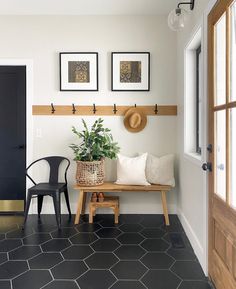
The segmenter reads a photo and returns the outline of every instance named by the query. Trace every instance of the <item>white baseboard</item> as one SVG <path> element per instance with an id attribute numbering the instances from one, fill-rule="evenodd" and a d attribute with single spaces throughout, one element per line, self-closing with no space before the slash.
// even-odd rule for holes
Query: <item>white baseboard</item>
<path id="1" fill-rule="evenodd" d="M 204 253 L 204 249 L 201 244 L 198 238 L 190 224 L 187 219 L 183 213 L 184 212 L 179 211 L 178 214 L 178 216 L 186 234 L 189 240 L 198 259 L 205 274 L 207 274 L 207 268 L 206 263 L 207 265 L 206 258 L 206 254 Z"/>

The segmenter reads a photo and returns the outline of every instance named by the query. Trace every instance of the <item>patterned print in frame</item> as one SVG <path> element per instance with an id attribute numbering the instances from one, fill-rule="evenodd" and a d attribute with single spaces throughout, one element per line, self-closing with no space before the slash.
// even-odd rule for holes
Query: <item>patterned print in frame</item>
<path id="1" fill-rule="evenodd" d="M 71 82 L 82 83 L 86 82 L 87 84 L 90 80 L 90 65 L 89 61 L 69 61 L 68 64 L 68 80 L 71 84 Z"/>
<path id="2" fill-rule="evenodd" d="M 120 82 L 123 83 L 140 83 L 141 81 L 141 61 L 120 61 Z"/>
<path id="3" fill-rule="evenodd" d="M 150 52 L 111 52 L 111 91 L 150 91 Z"/>
<path id="4" fill-rule="evenodd" d="M 98 91 L 98 52 L 62 52 L 59 54 L 60 68 L 60 91 Z"/>

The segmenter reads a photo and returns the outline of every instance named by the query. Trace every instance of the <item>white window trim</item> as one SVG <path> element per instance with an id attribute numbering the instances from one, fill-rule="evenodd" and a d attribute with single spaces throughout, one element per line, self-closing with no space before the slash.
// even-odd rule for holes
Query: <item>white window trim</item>
<path id="1" fill-rule="evenodd" d="M 187 130 L 187 82 L 187 56 L 188 50 L 190 50 L 191 45 L 194 41 L 194 40 L 197 36 L 198 33 L 200 33 L 200 43 L 202 47 L 206 47 L 204 46 L 203 27 L 203 19 L 201 19 L 201 20 L 194 28 L 189 41 L 188 42 L 185 46 L 184 53 L 184 150 L 183 155 L 185 159 L 189 160 L 189 161 L 198 166 L 201 166 L 202 163 L 204 158 L 203 149 L 201 154 L 199 154 L 195 152 L 188 151 L 187 144 L 186 140 L 187 140 L 188 135 Z M 204 109 L 203 107 L 202 116 L 203 118 L 201 128 L 202 139 L 204 139 L 204 129 L 205 120 L 204 113 Z M 204 96 L 204 87 L 205 83 L 204 82 L 204 72 L 203 70 L 202 73 L 202 86 L 203 98 Z M 204 49 L 202 49 L 202 58 L 204 62 L 205 57 L 204 53 Z M 202 146 L 203 144 L 204 146 L 204 140 L 203 142 Z M 204 66 L 203 69 L 204 70 Z"/>

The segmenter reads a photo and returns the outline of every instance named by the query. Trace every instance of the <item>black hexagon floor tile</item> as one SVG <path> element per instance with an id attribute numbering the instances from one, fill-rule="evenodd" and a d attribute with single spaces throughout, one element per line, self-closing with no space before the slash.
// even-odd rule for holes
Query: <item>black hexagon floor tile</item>
<path id="1" fill-rule="evenodd" d="M 34 226 L 34 231 L 37 233 L 49 233 L 54 231 L 58 228 L 57 227 L 56 225 L 48 224 L 42 224 Z"/>
<path id="2" fill-rule="evenodd" d="M 169 256 L 165 253 L 157 253 L 151 252 L 153 253 L 148 253 L 144 256 L 141 258 L 141 262 L 150 269 L 169 269 L 171 266 L 175 261 L 172 257 Z"/>
<path id="3" fill-rule="evenodd" d="M 136 232 L 140 232 L 143 228 L 140 224 L 124 224 L 120 226 L 119 229 L 124 232 L 134 233 Z"/>
<path id="4" fill-rule="evenodd" d="M 81 232 L 95 232 L 99 230 L 100 228 L 101 230 L 101 226 L 99 224 L 95 223 L 89 224 L 91 223 L 86 223 L 79 225 L 77 228 L 78 231 Z"/>
<path id="5" fill-rule="evenodd" d="M 49 269 L 51 268 L 62 261 L 63 259 L 60 253 L 42 253 L 28 261 L 30 262 L 29 263 L 30 269 Z"/>
<path id="6" fill-rule="evenodd" d="M 139 233 L 142 234 L 144 237 L 149 238 L 160 238 L 164 236 L 165 232 L 162 230 L 158 228 L 146 228 Z"/>
<path id="7" fill-rule="evenodd" d="M 41 253 L 41 250 L 39 246 L 29 245 L 24 245 L 20 247 L 19 248 L 14 250 L 9 253 L 9 259 L 12 260 L 26 260 L 31 258 L 40 253 Z"/>
<path id="8" fill-rule="evenodd" d="M 113 266 L 113 265 L 119 261 L 117 257 L 112 253 L 107 253 L 102 252 L 98 253 L 95 253 L 93 254 L 85 260 L 85 261 L 87 265 L 90 269 L 108 269 Z"/>
<path id="9" fill-rule="evenodd" d="M 7 253 L 0 253 L 0 264 L 1 264 L 7 261 L 8 260 L 7 255 Z M 0 288 L 1 288 L 1 287 L 0 286 Z"/>
<path id="10" fill-rule="evenodd" d="M 121 244 L 137 244 L 141 243 L 144 239 L 144 237 L 143 237 L 138 233 L 124 233 L 120 235 L 119 235 L 117 239 Z"/>
<path id="11" fill-rule="evenodd" d="M 110 271 L 106 270 L 90 270 L 87 272 L 77 280 L 77 281 L 79 285 L 80 289 L 108 289 L 116 280 L 115 278 Z"/>
<path id="12" fill-rule="evenodd" d="M 146 289 L 146 288 L 143 284 L 138 281 L 119 281 L 115 283 L 111 288 L 112 289 Z"/>
<path id="13" fill-rule="evenodd" d="M 24 272 L 28 270 L 29 269 L 26 261 L 8 261 L 0 265 L 0 279 L 11 279 Z"/>
<path id="14" fill-rule="evenodd" d="M 150 251 L 165 251 L 169 248 L 169 244 L 163 240 L 161 239 L 148 239 L 144 240 L 141 244 L 141 245 L 145 250 Z"/>
<path id="15" fill-rule="evenodd" d="M 167 232 L 182 232 L 184 231 L 182 226 L 180 222 L 176 223 L 170 223 L 169 227 L 168 225 L 167 227 L 164 223 L 161 227 L 161 229 L 162 229 Z"/>
<path id="16" fill-rule="evenodd" d="M 119 224 L 114 224 L 114 215 L 99 215 L 95 216 L 93 225 L 88 223 L 88 215 L 82 216 L 79 225 L 73 226 L 74 215 L 70 221 L 67 215 L 62 215 L 62 222 L 61 231 L 57 230 L 55 219 L 55 215 L 42 215 L 39 221 L 36 215 L 29 215 L 25 229 L 22 232 L 23 216 L 8 217 L 13 220 L 12 224 L 7 221 L 0 228 L 0 289 L 43 289 L 134 289 L 210 289 L 210 288 L 188 240 L 176 215 L 170 215 L 171 227 L 164 226 L 163 215 L 119 215 Z M 173 234 L 180 234 L 186 248 L 174 249 L 169 236 Z M 4 277 L 13 278 L 11 282 L 2 278 L 1 271 Z M 51 273 L 53 271 L 55 277 L 60 278 L 55 280 Z"/>
<path id="17" fill-rule="evenodd" d="M 59 280 L 55 280 L 53 281 L 44 287 L 42 288 L 45 289 L 79 289 L 76 282 L 74 281 L 65 281 Z"/>
<path id="18" fill-rule="evenodd" d="M 75 228 L 73 228 L 69 227 L 71 228 L 62 228 L 59 230 L 57 230 L 51 233 L 51 236 L 54 238 L 69 238 L 77 234 L 78 233 Z"/>
<path id="19" fill-rule="evenodd" d="M 79 233 L 76 235 L 69 239 L 74 244 L 90 244 L 97 240 L 99 238 L 93 233 Z"/>
<path id="20" fill-rule="evenodd" d="M 46 252 L 58 252 L 63 250 L 71 245 L 71 244 L 68 239 L 52 239 L 45 243 L 41 246 L 43 251 Z"/>
<path id="21" fill-rule="evenodd" d="M 176 289 L 180 283 L 181 281 L 178 277 L 168 270 L 149 270 L 147 273 L 141 280 L 146 286 L 149 289 Z"/>
<path id="22" fill-rule="evenodd" d="M 171 266 L 171 271 L 172 271 L 184 280 L 200 280 L 205 279 L 205 276 L 202 269 L 200 265 L 197 261 L 176 261 L 172 267 Z"/>
<path id="23" fill-rule="evenodd" d="M 55 266 L 51 271 L 55 279 L 71 279 L 73 280 L 79 277 L 87 271 L 88 269 L 84 262 L 82 261 L 63 261 L 63 262 Z"/>
<path id="24" fill-rule="evenodd" d="M 132 224 L 136 224 L 141 222 L 142 220 L 144 215 L 136 214 L 122 214 L 119 216 L 119 220 L 121 223 Z"/>
<path id="25" fill-rule="evenodd" d="M 119 229 L 115 228 L 103 228 L 96 232 L 96 234 L 101 238 L 115 238 L 121 234 L 121 231 Z"/>
<path id="26" fill-rule="evenodd" d="M 1 215 L 2 223 L 1 221 L 0 232 L 2 234 L 4 234 L 14 230 L 17 230 L 18 229 L 18 225 L 16 224 L 14 219 L 12 219 L 12 222 L 14 223 L 11 224 L 8 222 L 5 223 L 4 221 L 5 217 L 7 218 L 7 216 L 2 216 Z"/>
<path id="27" fill-rule="evenodd" d="M 62 252 L 64 259 L 69 260 L 81 260 L 88 257 L 89 256 L 94 252 L 90 247 L 91 246 L 85 245 L 74 245 L 66 249 Z"/>
<path id="28" fill-rule="evenodd" d="M 52 278 L 48 270 L 30 270 L 13 279 L 12 284 L 14 289 L 24 289 L 28 288 L 33 289 L 39 289 L 48 283 L 52 280 Z"/>
<path id="29" fill-rule="evenodd" d="M 91 246 L 95 251 L 100 251 L 111 252 L 118 248 L 121 245 L 114 239 L 98 239 L 98 240 L 94 242 Z"/>
<path id="30" fill-rule="evenodd" d="M 163 215 L 158 214 L 155 214 L 151 215 L 144 215 L 142 221 L 140 222 L 143 226 L 148 228 L 151 227 L 159 227 L 164 224 L 164 219 Z"/>
<path id="31" fill-rule="evenodd" d="M 22 228 L 11 231 L 6 234 L 6 238 L 8 239 L 12 238 L 16 239 L 17 238 L 23 238 L 28 236 L 34 233 L 33 229 L 28 227 L 23 230 L 22 229 Z"/>
<path id="32" fill-rule="evenodd" d="M 8 252 L 21 246 L 22 245 L 22 241 L 19 239 L 6 239 L 2 241 L 0 241 L 0 252 Z"/>
<path id="33" fill-rule="evenodd" d="M 3 289 L 11 289 L 11 285 L 10 281 L 0 281 L 0 288 Z"/>
<path id="34" fill-rule="evenodd" d="M 212 289 L 212 288 L 208 282 L 200 281 L 183 281 L 178 289 L 191 289 L 189 288 L 194 289 Z"/>
<path id="35" fill-rule="evenodd" d="M 144 274 L 147 270 L 147 269 L 141 262 L 137 261 L 119 261 L 118 263 L 111 268 L 111 270 L 117 278 L 117 279 L 128 280 L 139 280 Z"/>
<path id="36" fill-rule="evenodd" d="M 113 214 L 111 219 L 105 219 L 100 221 L 99 223 L 102 227 L 106 228 L 107 227 L 111 227 L 109 228 L 114 227 L 119 227 L 121 224 L 120 220 L 117 221 L 119 221 L 117 225 L 114 221 L 114 217 Z"/>
<path id="37" fill-rule="evenodd" d="M 34 234 L 33 234 L 23 239 L 23 243 L 26 245 L 38 245 L 42 244 L 51 239 L 51 236 L 49 234 L 45 233 L 36 233 Z"/>
<path id="38" fill-rule="evenodd" d="M 186 249 L 179 249 L 171 248 L 166 252 L 176 260 L 196 260 L 196 257 L 194 253 L 190 248 Z"/>
<path id="39" fill-rule="evenodd" d="M 146 253 L 144 249 L 137 245 L 123 245 L 116 250 L 114 252 L 118 257 L 119 259 L 124 260 L 137 260 L 139 259 Z"/>

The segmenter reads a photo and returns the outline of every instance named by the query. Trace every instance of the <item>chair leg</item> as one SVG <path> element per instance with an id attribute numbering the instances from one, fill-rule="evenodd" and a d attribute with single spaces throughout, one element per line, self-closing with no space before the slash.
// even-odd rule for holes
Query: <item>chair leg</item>
<path id="1" fill-rule="evenodd" d="M 31 193 L 28 192 L 26 203 L 24 217 L 23 230 L 25 226 L 25 225 L 28 215 L 29 210 L 32 197 Z"/>
<path id="2" fill-rule="evenodd" d="M 37 197 L 38 201 L 38 217 L 40 220 L 40 216 L 42 209 L 43 197 L 45 196 L 42 195 L 38 195 L 38 199 Z"/>
<path id="3" fill-rule="evenodd" d="M 60 198 L 60 194 L 61 193 L 57 192 L 52 196 L 53 198 L 54 206 L 56 218 L 57 224 L 59 229 L 60 229 L 61 223 L 61 209 Z"/>
<path id="4" fill-rule="evenodd" d="M 64 192 L 66 202 L 69 214 L 69 218 L 71 219 L 71 211 L 70 207 L 69 198 L 68 189 L 66 188 Z"/>

